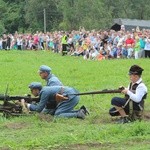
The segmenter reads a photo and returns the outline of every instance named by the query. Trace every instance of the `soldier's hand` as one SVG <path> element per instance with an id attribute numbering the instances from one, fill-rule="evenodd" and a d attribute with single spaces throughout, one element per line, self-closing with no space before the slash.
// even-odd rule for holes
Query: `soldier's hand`
<path id="1" fill-rule="evenodd" d="M 27 108 L 27 104 L 24 99 L 21 99 L 20 101 L 21 105 L 23 108 Z"/>
<path id="2" fill-rule="evenodd" d="M 23 99 L 20 100 L 21 104 L 25 104 L 25 100 Z"/>
<path id="3" fill-rule="evenodd" d="M 127 88 L 123 88 L 125 89 L 121 91 L 121 93 L 126 94 L 127 94 L 128 90 Z"/>
<path id="4" fill-rule="evenodd" d="M 29 113 L 28 107 L 27 109 L 27 104 L 26 104 L 24 99 L 21 99 L 21 104 L 23 113 L 29 114 L 27 113 Z"/>

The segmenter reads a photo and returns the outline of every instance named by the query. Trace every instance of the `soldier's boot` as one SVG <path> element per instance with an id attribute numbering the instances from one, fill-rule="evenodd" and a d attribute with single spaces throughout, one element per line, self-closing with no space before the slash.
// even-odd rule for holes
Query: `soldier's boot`
<path id="1" fill-rule="evenodd" d="M 85 115 L 86 116 L 84 111 L 85 110 L 81 109 L 77 112 L 77 118 L 84 119 L 85 119 Z"/>
<path id="2" fill-rule="evenodd" d="M 80 107 L 80 111 L 81 109 L 84 110 L 85 115 L 89 115 L 90 114 L 86 107 L 84 105 Z"/>
<path id="3" fill-rule="evenodd" d="M 120 124 L 130 123 L 131 121 L 127 118 L 129 117 L 122 117 L 116 122 Z"/>

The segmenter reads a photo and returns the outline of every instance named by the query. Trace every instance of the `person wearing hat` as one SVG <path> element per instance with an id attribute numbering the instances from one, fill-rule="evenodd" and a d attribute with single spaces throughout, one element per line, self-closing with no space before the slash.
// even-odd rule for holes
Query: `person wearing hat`
<path id="1" fill-rule="evenodd" d="M 73 110 L 76 105 L 78 104 L 79 100 L 79 96 L 73 94 L 75 94 L 79 92 L 75 89 L 71 87 L 57 86 L 46 86 L 42 87 L 42 84 L 39 82 L 32 82 L 29 86 L 30 89 L 32 94 L 36 97 L 39 96 L 40 101 L 39 102 L 37 105 L 33 104 L 25 103 L 25 102 L 22 98 L 21 103 L 29 109 L 29 111 L 36 111 L 40 113 L 41 113 L 44 108 L 46 107 L 47 103 L 51 104 L 51 108 L 49 109 L 53 109 L 55 110 L 53 113 L 53 114 L 50 112 L 51 115 L 53 115 L 57 117 L 65 117 L 69 118 L 74 117 L 82 119 L 84 119 L 87 112 L 88 111 L 83 108 L 78 110 Z"/>
<path id="2" fill-rule="evenodd" d="M 129 72 L 129 77 L 131 82 L 128 87 L 129 88 L 122 88 L 124 89 L 120 92 L 124 94 L 125 94 L 125 98 L 116 97 L 112 98 L 111 103 L 114 107 L 109 110 L 110 115 L 113 116 L 121 116 L 121 118 L 116 122 L 121 123 L 127 123 L 138 119 L 138 120 L 142 119 L 143 112 L 144 108 L 144 99 L 146 99 L 147 92 L 147 88 L 145 84 L 143 82 L 141 76 L 144 69 L 137 65 L 134 65 L 130 67 Z"/>
<path id="3" fill-rule="evenodd" d="M 52 70 L 49 66 L 43 65 L 41 66 L 40 66 L 39 70 L 39 74 L 41 78 L 45 80 L 47 82 L 46 85 L 47 86 L 62 86 L 63 85 L 61 81 L 53 74 L 52 75 L 51 70 Z"/>
<path id="4" fill-rule="evenodd" d="M 63 86 L 62 82 L 53 74 L 52 75 L 51 70 L 52 70 L 49 66 L 43 65 L 41 67 L 40 65 L 39 71 L 39 75 L 40 75 L 42 79 L 46 80 L 47 84 L 46 82 L 46 86 Z M 55 110 L 50 107 L 51 104 L 48 103 L 45 108 L 44 110 L 43 108 L 43 112 L 51 112 L 53 114 L 54 111 Z M 84 108 L 86 110 L 87 109 L 83 104 L 80 109 Z"/>

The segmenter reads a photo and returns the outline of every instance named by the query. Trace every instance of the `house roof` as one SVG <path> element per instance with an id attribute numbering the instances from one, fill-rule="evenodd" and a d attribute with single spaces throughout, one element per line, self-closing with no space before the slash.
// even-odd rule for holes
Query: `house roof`
<path id="1" fill-rule="evenodd" d="M 130 26 L 134 26 L 145 27 L 150 28 L 150 20 L 143 20 L 131 19 L 127 19 L 117 18 L 119 19 L 114 19 L 114 23 L 121 25 Z"/>

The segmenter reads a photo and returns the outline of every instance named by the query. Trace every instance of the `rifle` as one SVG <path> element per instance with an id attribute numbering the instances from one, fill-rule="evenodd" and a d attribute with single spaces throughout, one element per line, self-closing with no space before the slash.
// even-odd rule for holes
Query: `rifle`
<path id="1" fill-rule="evenodd" d="M 94 91 L 88 92 L 78 93 L 68 94 L 71 95 L 78 95 L 76 96 L 81 95 L 89 95 L 102 94 L 116 93 L 121 93 L 121 91 L 125 88 L 123 87 L 122 87 L 118 89 L 110 90 L 106 89 L 98 91 Z"/>

